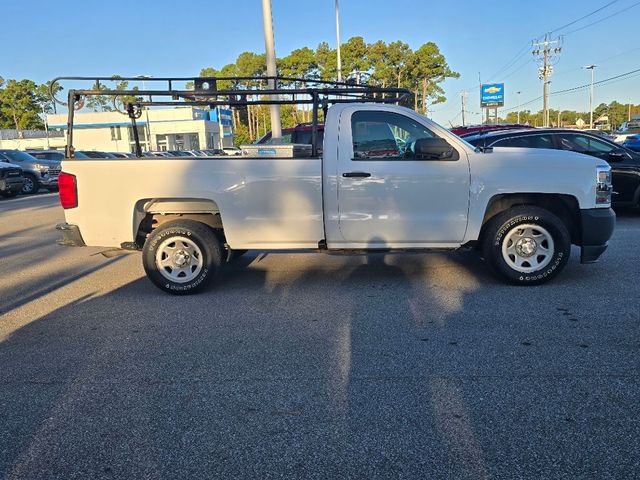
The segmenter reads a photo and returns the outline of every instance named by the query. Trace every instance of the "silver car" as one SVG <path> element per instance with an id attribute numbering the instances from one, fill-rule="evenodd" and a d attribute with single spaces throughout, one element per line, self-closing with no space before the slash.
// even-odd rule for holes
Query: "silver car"
<path id="1" fill-rule="evenodd" d="M 1 149 L 0 155 L 4 156 L 7 161 L 20 167 L 23 172 L 24 181 L 21 194 L 30 194 L 37 193 L 41 188 L 45 188 L 50 191 L 57 191 L 58 187 L 58 176 L 61 169 L 59 161 L 41 159 L 37 159 L 28 153 L 17 150 Z"/>

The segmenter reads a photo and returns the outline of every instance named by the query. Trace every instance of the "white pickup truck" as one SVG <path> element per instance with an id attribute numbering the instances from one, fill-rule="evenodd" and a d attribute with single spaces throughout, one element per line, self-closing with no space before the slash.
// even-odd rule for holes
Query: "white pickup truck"
<path id="1" fill-rule="evenodd" d="M 394 105 L 351 103 L 330 106 L 326 115 L 322 155 L 275 159 L 263 152 L 254 157 L 241 156 L 122 159 L 70 159 L 63 161 L 58 185 L 67 223 L 58 226 L 65 244 L 142 249 L 143 265 L 150 280 L 166 293 L 185 294 L 202 289 L 234 252 L 246 250 L 352 251 L 375 250 L 405 251 L 477 248 L 500 276 L 515 284 L 535 285 L 549 280 L 561 271 L 569 259 L 571 243 L 581 246 L 581 263 L 593 263 L 605 250 L 614 229 L 615 215 L 610 207 L 611 195 L 610 167 L 602 160 L 576 153 L 535 149 L 513 149 L 479 150 L 415 111 Z"/>

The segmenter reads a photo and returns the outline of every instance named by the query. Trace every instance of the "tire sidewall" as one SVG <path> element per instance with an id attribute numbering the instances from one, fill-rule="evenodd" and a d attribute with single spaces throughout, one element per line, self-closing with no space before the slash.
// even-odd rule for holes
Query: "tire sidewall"
<path id="1" fill-rule="evenodd" d="M 33 187 L 30 191 L 26 191 L 22 190 L 21 193 L 27 195 L 34 194 L 38 192 L 39 188 L 39 184 L 37 180 L 34 175 L 30 174 L 25 174 L 24 176 L 25 180 L 28 179 L 32 182 Z"/>
<path id="2" fill-rule="evenodd" d="M 167 225 L 154 231 L 148 238 L 143 249 L 143 265 L 148 277 L 156 286 L 165 291 L 176 295 L 194 293 L 202 289 L 209 283 L 219 270 L 221 256 L 219 244 L 213 234 L 206 225 L 195 227 L 189 224 L 197 222 L 185 222 L 180 225 Z M 203 257 L 203 265 L 201 271 L 193 280 L 183 283 L 174 282 L 166 278 L 159 270 L 156 264 L 156 256 L 159 246 L 166 240 L 173 237 L 186 238 L 194 242 L 199 248 Z"/>
<path id="3" fill-rule="evenodd" d="M 529 213 L 519 213 L 507 219 L 503 218 L 496 222 L 495 229 L 489 239 L 488 254 L 495 269 L 512 283 L 523 285 L 533 285 L 543 283 L 551 279 L 563 269 L 570 255 L 570 241 L 568 233 L 559 219 L 552 214 L 541 211 L 533 211 Z M 525 224 L 537 225 L 547 230 L 554 240 L 554 252 L 551 261 L 542 269 L 528 273 L 519 272 L 510 267 L 505 260 L 502 253 L 502 246 L 506 236 L 512 229 Z"/>

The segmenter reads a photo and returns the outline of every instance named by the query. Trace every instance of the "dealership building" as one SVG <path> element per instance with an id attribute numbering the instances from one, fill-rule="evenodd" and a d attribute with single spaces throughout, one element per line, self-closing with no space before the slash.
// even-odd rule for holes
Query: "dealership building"
<path id="1" fill-rule="evenodd" d="M 145 109 L 136 121 L 139 138 L 143 151 L 151 150 L 156 151 L 212 149 L 233 146 L 232 114 L 230 110 L 219 108 L 208 110 L 187 106 L 168 109 Z M 74 113 L 74 134 L 73 143 L 76 150 L 85 150 L 115 152 L 135 152 L 134 132 L 131 121 L 126 115 L 116 111 L 110 112 L 79 112 Z M 54 114 L 47 117 L 48 128 L 52 135 L 60 135 L 54 132 L 63 132 L 66 138 L 67 114 Z M 30 145 L 30 148 L 47 149 L 43 138 L 42 145 Z"/>

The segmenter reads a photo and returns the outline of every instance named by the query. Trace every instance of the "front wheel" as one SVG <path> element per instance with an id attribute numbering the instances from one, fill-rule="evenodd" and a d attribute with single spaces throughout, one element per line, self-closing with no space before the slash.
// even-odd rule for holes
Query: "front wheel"
<path id="1" fill-rule="evenodd" d="M 30 174 L 24 174 L 24 181 L 21 193 L 24 194 L 34 194 L 38 192 L 39 188 L 39 183 L 37 179 L 34 175 Z"/>
<path id="2" fill-rule="evenodd" d="M 176 220 L 164 224 L 152 232 L 146 240 L 143 250 L 143 266 L 148 277 L 157 287 L 166 292 L 179 295 L 194 293 L 204 288 L 215 276 L 219 270 L 222 263 L 222 249 L 219 241 L 212 230 L 207 225 L 191 220 Z"/>
<path id="3" fill-rule="evenodd" d="M 499 214 L 491 220 L 486 229 L 483 248 L 485 257 L 499 274 L 512 283 L 523 285 L 536 285 L 544 283 L 554 277 L 565 267 L 570 255 L 570 236 L 566 226 L 556 215 L 542 208 L 530 206 L 514 207 Z"/>

